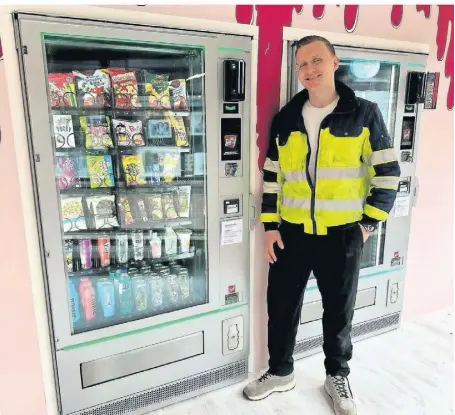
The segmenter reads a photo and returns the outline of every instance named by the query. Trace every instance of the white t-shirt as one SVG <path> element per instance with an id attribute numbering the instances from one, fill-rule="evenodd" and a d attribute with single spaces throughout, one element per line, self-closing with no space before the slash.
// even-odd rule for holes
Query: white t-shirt
<path id="1" fill-rule="evenodd" d="M 311 152 L 309 163 L 309 172 L 313 185 L 314 183 L 315 172 L 316 154 L 318 149 L 320 125 L 322 121 L 328 114 L 332 113 L 338 102 L 339 98 L 338 96 L 333 102 L 326 106 L 321 108 L 315 107 L 311 105 L 309 100 L 305 103 L 302 112 L 305 126 L 308 134 Z"/>

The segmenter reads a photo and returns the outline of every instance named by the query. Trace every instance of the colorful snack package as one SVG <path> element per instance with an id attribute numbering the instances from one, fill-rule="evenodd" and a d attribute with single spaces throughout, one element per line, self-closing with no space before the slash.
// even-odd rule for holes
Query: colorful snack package
<path id="1" fill-rule="evenodd" d="M 147 199 L 148 209 L 151 215 L 151 219 L 154 220 L 159 220 L 163 219 L 163 214 L 162 199 L 161 194 L 153 194 L 149 196 L 147 196 Z"/>
<path id="2" fill-rule="evenodd" d="M 93 216 L 95 220 L 95 229 L 104 229 L 111 228 L 119 226 L 116 215 L 115 199 L 115 195 L 107 195 L 105 196 L 97 196 L 87 197 L 86 199 L 88 207 Z"/>
<path id="3" fill-rule="evenodd" d="M 100 108 L 107 107 L 111 107 L 112 97 L 112 92 L 111 83 L 109 75 L 105 69 L 98 69 L 93 74 L 89 75 L 76 71 L 72 71 L 75 76 L 76 88 L 81 108 L 82 107 L 95 107 Z"/>
<path id="4" fill-rule="evenodd" d="M 79 171 L 78 166 L 78 159 L 74 157 L 66 156 L 56 156 L 56 176 L 58 179 L 58 185 L 60 190 L 80 187 Z"/>
<path id="5" fill-rule="evenodd" d="M 92 116 L 80 116 L 80 122 L 82 131 L 85 136 L 85 147 L 88 149 L 104 149 L 113 147 L 113 142 L 111 137 L 110 126 L 110 121 L 108 116 L 102 115 L 94 115 Z"/>
<path id="6" fill-rule="evenodd" d="M 175 80 L 171 80 L 169 84 L 172 91 L 173 103 L 173 109 L 176 111 L 189 111 L 187 96 L 186 85 L 186 79 L 177 79 Z"/>
<path id="7" fill-rule="evenodd" d="M 143 134 L 142 120 L 133 121 L 129 121 L 117 119 L 112 119 L 113 126 L 118 146 L 144 146 L 145 144 Z"/>
<path id="8" fill-rule="evenodd" d="M 63 226 L 64 232 L 70 232 L 82 230 L 87 230 L 86 220 L 83 209 L 82 202 L 82 197 L 75 197 L 73 198 L 62 198 L 61 203 Z"/>
<path id="9" fill-rule="evenodd" d="M 125 180 L 126 186 L 134 186 L 143 185 L 146 183 L 145 178 L 145 172 L 141 155 L 121 155 L 122 163 L 125 176 Z"/>
<path id="10" fill-rule="evenodd" d="M 59 107 L 77 107 L 76 93 L 74 80 L 75 76 L 71 73 L 48 73 L 48 91 L 50 104 L 52 108 Z"/>
<path id="11" fill-rule="evenodd" d="M 181 186 L 177 188 L 178 209 L 178 213 L 179 217 L 185 218 L 189 218 L 190 209 L 191 187 L 192 186 Z"/>
<path id="12" fill-rule="evenodd" d="M 175 136 L 175 145 L 179 147 L 185 147 L 189 146 L 188 135 L 187 137 L 186 129 L 184 123 L 183 118 L 179 116 L 173 117 L 175 116 L 172 116 L 168 118 L 170 118 L 171 124 L 174 130 Z"/>
<path id="13" fill-rule="evenodd" d="M 149 218 L 147 210 L 145 197 L 139 195 L 135 195 L 131 198 L 133 198 L 135 207 L 135 211 L 137 212 L 137 218 L 146 223 L 147 222 L 149 221 Z"/>
<path id="14" fill-rule="evenodd" d="M 179 154 L 173 153 L 162 153 L 159 157 L 160 172 L 165 182 L 168 183 L 172 182 L 177 175 L 177 168 L 179 161 Z"/>
<path id="15" fill-rule="evenodd" d="M 134 223 L 135 223 L 131 210 L 131 207 L 128 198 L 125 196 L 120 196 L 119 200 L 118 201 L 118 206 L 120 211 L 121 217 L 120 215 L 121 221 L 124 225 L 130 225 Z"/>
<path id="16" fill-rule="evenodd" d="M 57 148 L 75 148 L 75 139 L 73 123 L 71 115 L 53 115 L 53 126 L 55 143 Z"/>
<path id="17" fill-rule="evenodd" d="M 174 204 L 174 197 L 172 193 L 163 193 L 162 196 L 162 203 L 163 211 L 165 219 L 175 219 L 178 217 Z"/>
<path id="18" fill-rule="evenodd" d="M 111 187 L 115 187 L 114 178 L 112 163 L 112 159 L 110 155 L 101 155 L 99 156 L 86 156 L 87 168 L 88 173 L 90 180 L 90 188 Z"/>
<path id="19" fill-rule="evenodd" d="M 123 108 L 127 109 L 140 108 L 141 104 L 139 99 L 136 75 L 135 71 L 126 71 L 125 69 L 115 68 L 111 68 L 107 70 L 111 77 L 115 100 L 115 108 Z"/>
<path id="20" fill-rule="evenodd" d="M 145 91 L 148 96 L 148 103 L 150 108 L 158 110 L 168 109 L 169 110 L 171 109 L 169 91 L 169 74 L 154 74 L 146 73 L 146 78 Z"/>

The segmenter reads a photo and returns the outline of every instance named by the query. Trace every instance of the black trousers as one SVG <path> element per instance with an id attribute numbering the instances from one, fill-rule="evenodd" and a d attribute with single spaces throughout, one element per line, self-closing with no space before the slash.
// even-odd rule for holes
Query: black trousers
<path id="1" fill-rule="evenodd" d="M 303 296 L 311 271 L 314 273 L 322 299 L 324 312 L 322 320 L 323 330 L 323 350 L 325 354 L 325 366 L 326 374 L 347 376 L 350 371 L 348 362 L 352 357 L 351 329 L 357 290 L 360 264 L 364 244 L 360 226 L 356 223 L 340 228 L 329 229 L 328 235 L 321 236 L 304 233 L 302 226 L 283 221 L 279 229 L 284 246 L 283 251 L 275 245 L 277 261 L 270 265 L 268 281 L 267 302 L 269 319 L 268 329 L 269 369 L 275 375 L 284 376 L 293 372 L 293 355 L 300 318 Z"/>

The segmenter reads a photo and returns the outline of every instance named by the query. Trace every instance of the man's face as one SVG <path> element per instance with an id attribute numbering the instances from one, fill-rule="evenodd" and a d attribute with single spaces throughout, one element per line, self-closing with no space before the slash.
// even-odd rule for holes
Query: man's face
<path id="1" fill-rule="evenodd" d="M 296 55 L 296 68 L 298 75 L 298 77 L 303 86 L 310 91 L 333 85 L 335 72 L 339 66 L 339 61 L 338 57 L 334 56 L 322 41 L 315 41 L 311 43 L 300 47 Z"/>

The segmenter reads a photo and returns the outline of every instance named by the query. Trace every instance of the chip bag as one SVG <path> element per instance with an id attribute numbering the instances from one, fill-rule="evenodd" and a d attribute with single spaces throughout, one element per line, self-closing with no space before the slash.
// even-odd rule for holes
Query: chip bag
<path id="1" fill-rule="evenodd" d="M 86 156 L 87 168 L 90 180 L 90 188 L 111 187 L 115 187 L 114 178 L 112 164 L 112 159 L 110 155 L 102 155 L 100 156 Z"/>
<path id="2" fill-rule="evenodd" d="M 65 190 L 71 188 L 75 188 L 80 187 L 79 173 L 78 168 L 78 162 L 77 158 L 66 156 L 56 156 L 56 176 L 58 179 L 58 185 L 60 190 Z"/>
<path id="3" fill-rule="evenodd" d="M 115 195 L 108 195 L 106 196 L 99 196 L 87 197 L 86 201 L 87 205 L 95 220 L 95 229 L 107 229 L 119 226 L 116 215 L 115 199 Z"/>
<path id="4" fill-rule="evenodd" d="M 73 123 L 71 115 L 53 115 L 53 122 L 54 136 L 56 148 L 75 148 L 75 139 Z"/>
<path id="5" fill-rule="evenodd" d="M 77 107 L 76 95 L 75 82 L 75 76 L 71 73 L 48 73 L 48 91 L 50 104 L 52 108 L 59 107 Z"/>
<path id="6" fill-rule="evenodd" d="M 144 146 L 145 144 L 143 134 L 143 126 L 141 120 L 133 121 L 129 121 L 117 119 L 113 119 L 112 121 L 115 134 L 118 146 Z"/>
<path id="7" fill-rule="evenodd" d="M 120 196 L 119 200 L 118 201 L 118 205 L 120 213 L 121 222 L 125 225 L 132 225 L 135 221 L 133 217 L 130 204 L 128 198 L 125 196 Z"/>
<path id="8" fill-rule="evenodd" d="M 114 94 L 116 108 L 132 109 L 142 107 L 139 99 L 136 75 L 135 71 L 127 71 L 124 69 L 112 68 L 107 70 L 111 77 Z"/>
<path id="9" fill-rule="evenodd" d="M 64 232 L 70 232 L 82 230 L 87 230 L 86 220 L 82 204 L 82 197 L 75 197 L 73 198 L 62 198 L 61 201 L 62 216 L 63 222 L 63 228 Z"/>
<path id="10" fill-rule="evenodd" d="M 85 136 L 85 147 L 88 149 L 104 149 L 113 147 L 113 142 L 111 137 L 110 126 L 110 120 L 108 116 L 102 115 L 95 115 L 91 116 L 80 116 L 80 123 L 82 131 Z"/>
<path id="11" fill-rule="evenodd" d="M 146 78 L 145 91 L 148 97 L 148 101 L 149 107 L 156 110 L 171 109 L 169 89 L 169 74 L 153 74 L 147 73 Z"/>
<path id="12" fill-rule="evenodd" d="M 180 116 L 171 116 L 170 119 L 171 124 L 174 131 L 175 139 L 175 145 L 179 147 L 185 147 L 189 146 L 188 136 L 187 135 L 185 125 L 182 117 Z"/>
<path id="13" fill-rule="evenodd" d="M 99 108 L 112 106 L 112 91 L 110 78 L 106 69 L 98 69 L 93 74 L 89 75 L 77 71 L 73 71 L 76 82 L 76 88 L 81 108 L 82 107 L 95 107 Z"/>
<path id="14" fill-rule="evenodd" d="M 121 155 L 123 169 L 125 176 L 125 180 L 126 186 L 134 186 L 143 185 L 146 183 L 145 178 L 145 172 L 141 156 L 139 155 Z"/>
<path id="15" fill-rule="evenodd" d="M 173 110 L 177 111 L 189 111 L 187 96 L 186 85 L 186 79 L 177 79 L 173 80 L 169 83 L 172 93 Z"/>

